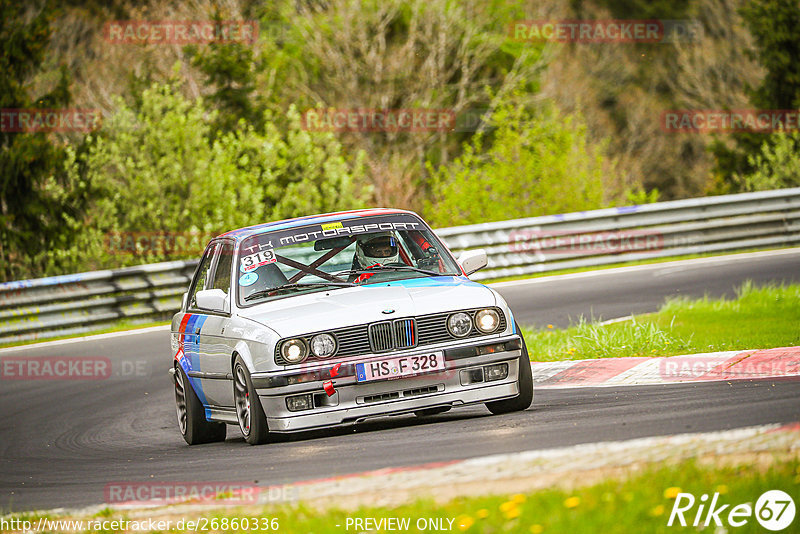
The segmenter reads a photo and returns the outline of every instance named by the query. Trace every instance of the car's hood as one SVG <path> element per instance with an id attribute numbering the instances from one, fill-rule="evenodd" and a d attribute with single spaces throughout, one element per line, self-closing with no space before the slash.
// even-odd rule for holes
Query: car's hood
<path id="1" fill-rule="evenodd" d="M 446 276 L 394 281 L 385 283 L 324 291 L 272 301 L 239 311 L 240 315 L 263 324 L 276 331 L 280 337 L 289 337 L 317 331 L 326 330 L 390 319 L 487 306 L 494 306 L 496 302 L 493 291 L 482 285 L 464 278 Z"/>

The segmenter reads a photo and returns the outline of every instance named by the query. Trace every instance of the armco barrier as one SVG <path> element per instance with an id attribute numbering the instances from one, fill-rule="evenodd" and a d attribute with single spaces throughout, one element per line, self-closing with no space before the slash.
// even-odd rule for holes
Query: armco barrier
<path id="1" fill-rule="evenodd" d="M 120 319 L 128 319 L 132 322 L 141 322 L 166 317 L 180 308 L 182 295 L 186 291 L 198 260 L 160 263 L 112 270 L 97 271 L 39 279 L 0 283 L 0 343 L 21 340 L 37 339 L 88 332 L 116 324 Z"/>
<path id="2" fill-rule="evenodd" d="M 550 271 L 688 254 L 789 246 L 800 243 L 800 188 L 692 199 L 438 229 L 437 233 L 456 255 L 466 250 L 484 248 L 488 252 L 489 266 L 470 277 L 480 280 Z M 134 322 L 167 317 L 180 307 L 182 293 L 186 290 L 198 260 L 160 263 L 127 268 L 4 283 L 0 284 L 0 343 L 87 332 L 126 318 Z"/>
<path id="3" fill-rule="evenodd" d="M 562 269 L 588 267 L 653 258 L 757 248 L 776 248 L 800 243 L 800 188 L 691 199 L 479 224 L 440 229 L 436 232 L 456 255 L 468 249 L 485 248 L 489 257 L 489 266 L 470 277 L 477 280 L 523 275 Z M 626 238 L 639 238 L 644 247 L 639 250 L 626 248 L 621 241 Z"/>

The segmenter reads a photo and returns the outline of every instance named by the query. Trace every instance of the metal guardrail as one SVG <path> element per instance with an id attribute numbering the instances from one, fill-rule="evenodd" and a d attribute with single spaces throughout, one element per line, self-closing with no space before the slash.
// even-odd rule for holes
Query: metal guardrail
<path id="1" fill-rule="evenodd" d="M 800 188 L 692 199 L 438 229 L 436 232 L 456 255 L 466 250 L 484 248 L 488 252 L 489 266 L 470 277 L 481 280 L 679 255 L 761 248 L 776 248 L 800 243 Z M 167 317 L 178 309 L 198 260 L 169 262 L 126 268 L 4 283 L 0 284 L 0 343 L 52 337 L 86 332 L 113 325 L 121 319 L 144 322 Z"/>
<path id="2" fill-rule="evenodd" d="M 38 279 L 0 283 L 0 343 L 38 339 L 89 332 L 118 324 L 119 320 L 126 319 L 133 323 L 150 321 L 168 316 L 180 308 L 182 295 L 186 290 L 199 260 L 166 262 L 112 270 L 97 271 Z"/>
<path id="3" fill-rule="evenodd" d="M 440 229 L 436 232 L 456 255 L 465 250 L 480 248 L 486 249 L 489 257 L 489 266 L 470 277 L 477 280 L 525 275 L 556 270 L 589 267 L 663 257 L 758 248 L 776 248 L 800 243 L 800 188 L 691 199 L 496 222 Z"/>

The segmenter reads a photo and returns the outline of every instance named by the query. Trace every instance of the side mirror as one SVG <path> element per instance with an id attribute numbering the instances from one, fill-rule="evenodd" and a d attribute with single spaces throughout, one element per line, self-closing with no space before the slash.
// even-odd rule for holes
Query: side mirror
<path id="1" fill-rule="evenodd" d="M 198 308 L 224 312 L 227 312 L 227 295 L 222 289 L 209 289 L 196 292 L 196 300 Z"/>
<path id="2" fill-rule="evenodd" d="M 463 252 L 459 257 L 458 261 L 468 276 L 488 265 L 488 260 L 486 252 L 484 249 L 476 249 Z"/>

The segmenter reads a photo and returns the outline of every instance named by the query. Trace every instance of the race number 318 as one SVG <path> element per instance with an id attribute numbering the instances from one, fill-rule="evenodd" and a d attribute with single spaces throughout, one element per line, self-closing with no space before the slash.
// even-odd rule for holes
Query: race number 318
<path id="1" fill-rule="evenodd" d="M 779 531 L 784 529 L 790 525 L 794 519 L 796 511 L 793 499 L 786 493 L 780 490 L 769 490 L 762 494 L 757 501 L 755 507 L 755 515 L 760 525 L 766 529 L 773 531 Z"/>

